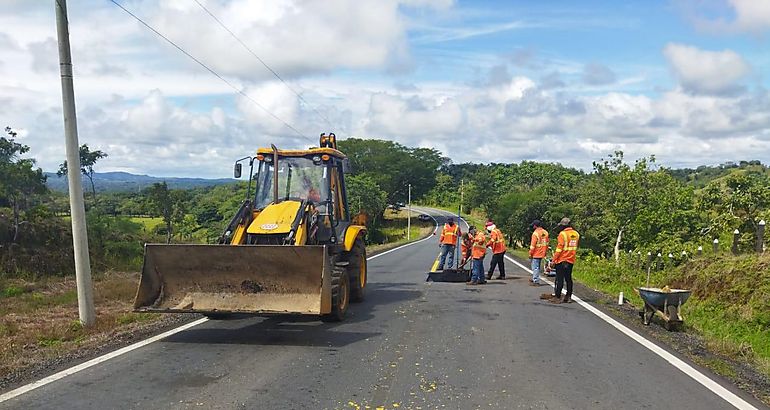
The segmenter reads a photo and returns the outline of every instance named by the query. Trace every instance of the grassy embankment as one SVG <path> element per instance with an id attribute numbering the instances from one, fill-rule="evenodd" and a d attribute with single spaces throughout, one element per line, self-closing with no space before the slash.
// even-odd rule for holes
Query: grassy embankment
<path id="1" fill-rule="evenodd" d="M 34 281 L 22 279 L 0 279 L 0 379 L 12 372 L 78 349 L 101 346 L 122 335 L 126 335 L 158 320 L 162 315 L 135 313 L 131 312 L 138 279 L 138 272 L 108 272 L 94 274 L 95 300 L 97 319 L 95 326 L 83 329 L 78 320 L 77 296 L 74 277 L 49 277 Z M 387 243 L 367 246 L 368 253 L 406 243 L 406 210 L 396 213 L 388 210 L 381 228 Z M 417 213 L 413 213 L 411 239 L 415 240 L 430 233 L 434 227 L 432 223 L 416 221 Z M 131 218 L 141 224 L 150 232 L 163 221 L 158 218 Z"/>

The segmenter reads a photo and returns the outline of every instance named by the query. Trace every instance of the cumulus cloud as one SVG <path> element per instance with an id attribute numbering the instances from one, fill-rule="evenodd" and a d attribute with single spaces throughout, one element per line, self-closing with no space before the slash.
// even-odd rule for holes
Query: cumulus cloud
<path id="1" fill-rule="evenodd" d="M 596 63 L 589 63 L 584 66 L 582 76 L 583 82 L 589 85 L 594 85 L 596 86 L 612 84 L 616 81 L 616 74 L 608 67 L 604 65 Z"/>
<path id="2" fill-rule="evenodd" d="M 338 68 L 382 68 L 398 71 L 399 66 L 409 66 L 409 53 L 406 38 L 406 21 L 399 6 L 447 8 L 447 1 L 426 1 L 335 0 L 319 2 L 304 2 L 296 0 L 269 2 L 258 2 L 251 0 L 236 0 L 225 3 L 208 2 L 207 7 L 216 15 L 249 47 L 276 70 L 289 77 L 295 77 L 307 74 L 328 72 Z M 262 65 L 194 3 L 162 2 L 153 13 L 156 17 L 154 23 L 165 33 L 184 47 L 195 50 L 198 56 L 223 73 L 250 80 L 260 80 L 270 75 Z M 223 58 L 223 49 L 228 51 L 227 58 Z M 193 25 L 197 30 L 188 30 Z"/>
<path id="3" fill-rule="evenodd" d="M 709 8 L 704 6 L 703 2 L 697 2 L 690 0 L 682 2 L 685 13 L 695 24 L 699 29 L 710 31 L 728 33 L 744 33 L 761 34 L 770 30 L 770 5 L 767 1 L 755 0 L 726 0 L 726 5 L 731 11 L 734 17 L 730 18 L 719 17 L 715 18 L 708 14 Z"/>
<path id="4" fill-rule="evenodd" d="M 732 50 L 714 51 L 702 50 L 695 47 L 670 42 L 663 50 L 664 55 L 667 59 L 673 72 L 683 89 L 693 93 L 714 94 L 727 94 L 741 90 L 740 82 L 752 71 L 750 65 L 738 54 Z"/>

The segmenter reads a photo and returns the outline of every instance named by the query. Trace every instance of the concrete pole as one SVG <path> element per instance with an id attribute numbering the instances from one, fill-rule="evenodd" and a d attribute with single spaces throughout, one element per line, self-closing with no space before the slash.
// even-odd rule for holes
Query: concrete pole
<path id="1" fill-rule="evenodd" d="M 462 209 L 464 198 L 464 179 L 461 179 L 461 199 L 459 209 L 460 217 L 462 214 Z"/>
<path id="2" fill-rule="evenodd" d="M 411 228 L 411 184 L 408 184 L 408 214 L 407 235 L 407 240 L 410 240 Z"/>
<path id="3" fill-rule="evenodd" d="M 664 263 L 662 258 L 662 254 L 660 252 L 657 254 L 656 263 L 658 266 L 658 270 L 663 270 L 663 267 Z"/>
<path id="4" fill-rule="evenodd" d="M 702 256 L 703 252 L 703 247 L 699 245 L 697 249 L 697 256 Z"/>
<path id="5" fill-rule="evenodd" d="M 715 257 L 718 253 L 719 249 L 719 239 L 717 238 L 715 238 L 713 242 L 713 249 Z"/>
<path id="6" fill-rule="evenodd" d="M 68 182 L 73 239 L 73 245 L 80 321 L 85 326 L 92 326 L 95 322 L 95 314 L 88 245 L 87 230 L 81 177 L 80 172 L 79 146 L 74 95 L 73 74 L 70 49 L 66 0 L 54 0 L 56 11 L 56 17 L 58 41 L 65 135 L 66 155 L 68 167 Z"/>
<path id="7" fill-rule="evenodd" d="M 672 253 L 669 253 L 668 256 L 669 266 L 668 266 L 669 268 L 673 266 L 674 266 L 674 257 Z"/>
<path id="8" fill-rule="evenodd" d="M 738 246 L 740 235 L 740 231 L 736 228 L 733 233 L 733 239 L 731 249 L 733 255 L 738 255 Z"/>
<path id="9" fill-rule="evenodd" d="M 766 224 L 765 220 L 761 220 L 758 225 L 757 231 L 757 235 L 756 248 L 757 253 L 763 253 L 764 237 L 765 226 Z"/>

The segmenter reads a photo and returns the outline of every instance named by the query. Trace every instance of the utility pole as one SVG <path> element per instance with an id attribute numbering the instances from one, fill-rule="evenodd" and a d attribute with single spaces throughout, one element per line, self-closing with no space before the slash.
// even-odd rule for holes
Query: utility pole
<path id="1" fill-rule="evenodd" d="M 408 184 L 408 209 L 407 236 L 407 240 L 410 240 L 411 232 L 411 184 Z"/>
<path id="2" fill-rule="evenodd" d="M 459 209 L 460 216 L 462 213 L 462 209 L 464 198 L 464 179 L 461 179 L 461 190 L 460 195 L 461 193 L 461 199 Z"/>
<path id="3" fill-rule="evenodd" d="M 93 299 L 93 285 L 91 279 L 91 270 L 89 257 L 87 231 L 80 167 L 78 134 L 74 96 L 73 74 L 70 48 L 66 0 L 54 0 L 55 5 L 58 41 L 65 135 L 66 155 L 68 167 L 68 183 L 70 204 L 77 289 L 80 322 L 85 326 L 92 326 L 95 321 L 95 311 Z"/>

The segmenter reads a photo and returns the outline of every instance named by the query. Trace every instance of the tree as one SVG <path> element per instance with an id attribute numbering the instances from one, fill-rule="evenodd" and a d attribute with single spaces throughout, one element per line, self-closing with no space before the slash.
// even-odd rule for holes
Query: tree
<path id="1" fill-rule="evenodd" d="M 20 158 L 20 156 L 28 152 L 30 148 L 14 141 L 18 134 L 8 126 L 4 129 L 8 137 L 0 137 L 0 203 L 7 203 L 12 208 L 13 220 L 13 231 L 12 242 L 16 242 L 19 236 L 20 226 L 26 222 L 22 220 L 22 213 L 30 207 L 33 197 L 48 192 L 45 184 L 46 178 L 40 168 L 34 169 L 35 160 L 28 158 Z"/>
<path id="2" fill-rule="evenodd" d="M 605 249 L 612 246 L 614 257 L 618 262 L 624 238 L 638 248 L 645 246 L 655 246 L 668 240 L 667 238 L 675 233 L 679 234 L 681 239 L 688 239 L 697 220 L 692 214 L 693 204 L 693 191 L 685 186 L 664 169 L 653 169 L 655 157 L 639 158 L 632 167 L 624 162 L 622 151 L 617 151 L 600 162 L 594 162 L 594 172 L 580 189 L 579 205 L 585 226 L 581 228 L 590 232 Z"/>
<path id="3" fill-rule="evenodd" d="M 185 200 L 187 195 L 185 191 L 177 190 L 169 190 L 165 181 L 161 183 L 154 183 L 153 186 L 149 187 L 146 192 L 158 215 L 163 219 L 166 229 L 166 243 L 171 243 L 173 235 L 173 228 L 174 224 L 181 223 L 184 219 L 186 212 Z"/>
<path id="4" fill-rule="evenodd" d="M 352 175 L 367 175 L 376 182 L 379 187 L 387 193 L 388 203 L 407 202 L 408 184 L 412 184 L 412 199 L 419 199 L 434 186 L 436 174 L 441 166 L 449 163 L 448 159 L 441 156 L 440 152 L 431 148 L 409 148 L 395 142 L 383 140 L 351 138 L 339 141 L 340 150 L 346 154 L 351 161 Z"/>
<path id="5" fill-rule="evenodd" d="M 348 196 L 348 204 L 352 214 L 363 212 L 367 214 L 370 218 L 371 224 L 370 228 L 378 226 L 382 215 L 387 205 L 387 195 L 369 175 L 352 175 L 346 178 L 346 185 Z"/>
<path id="6" fill-rule="evenodd" d="M 734 171 L 723 178 L 712 181 L 701 192 L 699 198 L 699 210 L 708 217 L 709 223 L 704 232 L 716 232 L 717 238 L 719 233 L 728 230 L 738 229 L 742 232 L 755 232 L 758 223 L 762 216 L 762 212 L 770 208 L 770 178 L 765 174 L 754 174 L 738 171 Z"/>
<path id="7" fill-rule="evenodd" d="M 93 200 L 96 201 L 96 195 L 95 186 L 93 178 L 94 174 L 94 166 L 99 160 L 108 156 L 109 155 L 99 150 L 91 151 L 86 143 L 79 147 L 80 169 L 81 173 L 89 179 L 92 190 Z M 68 172 L 66 159 L 60 166 L 57 172 L 58 177 L 66 176 Z"/>

